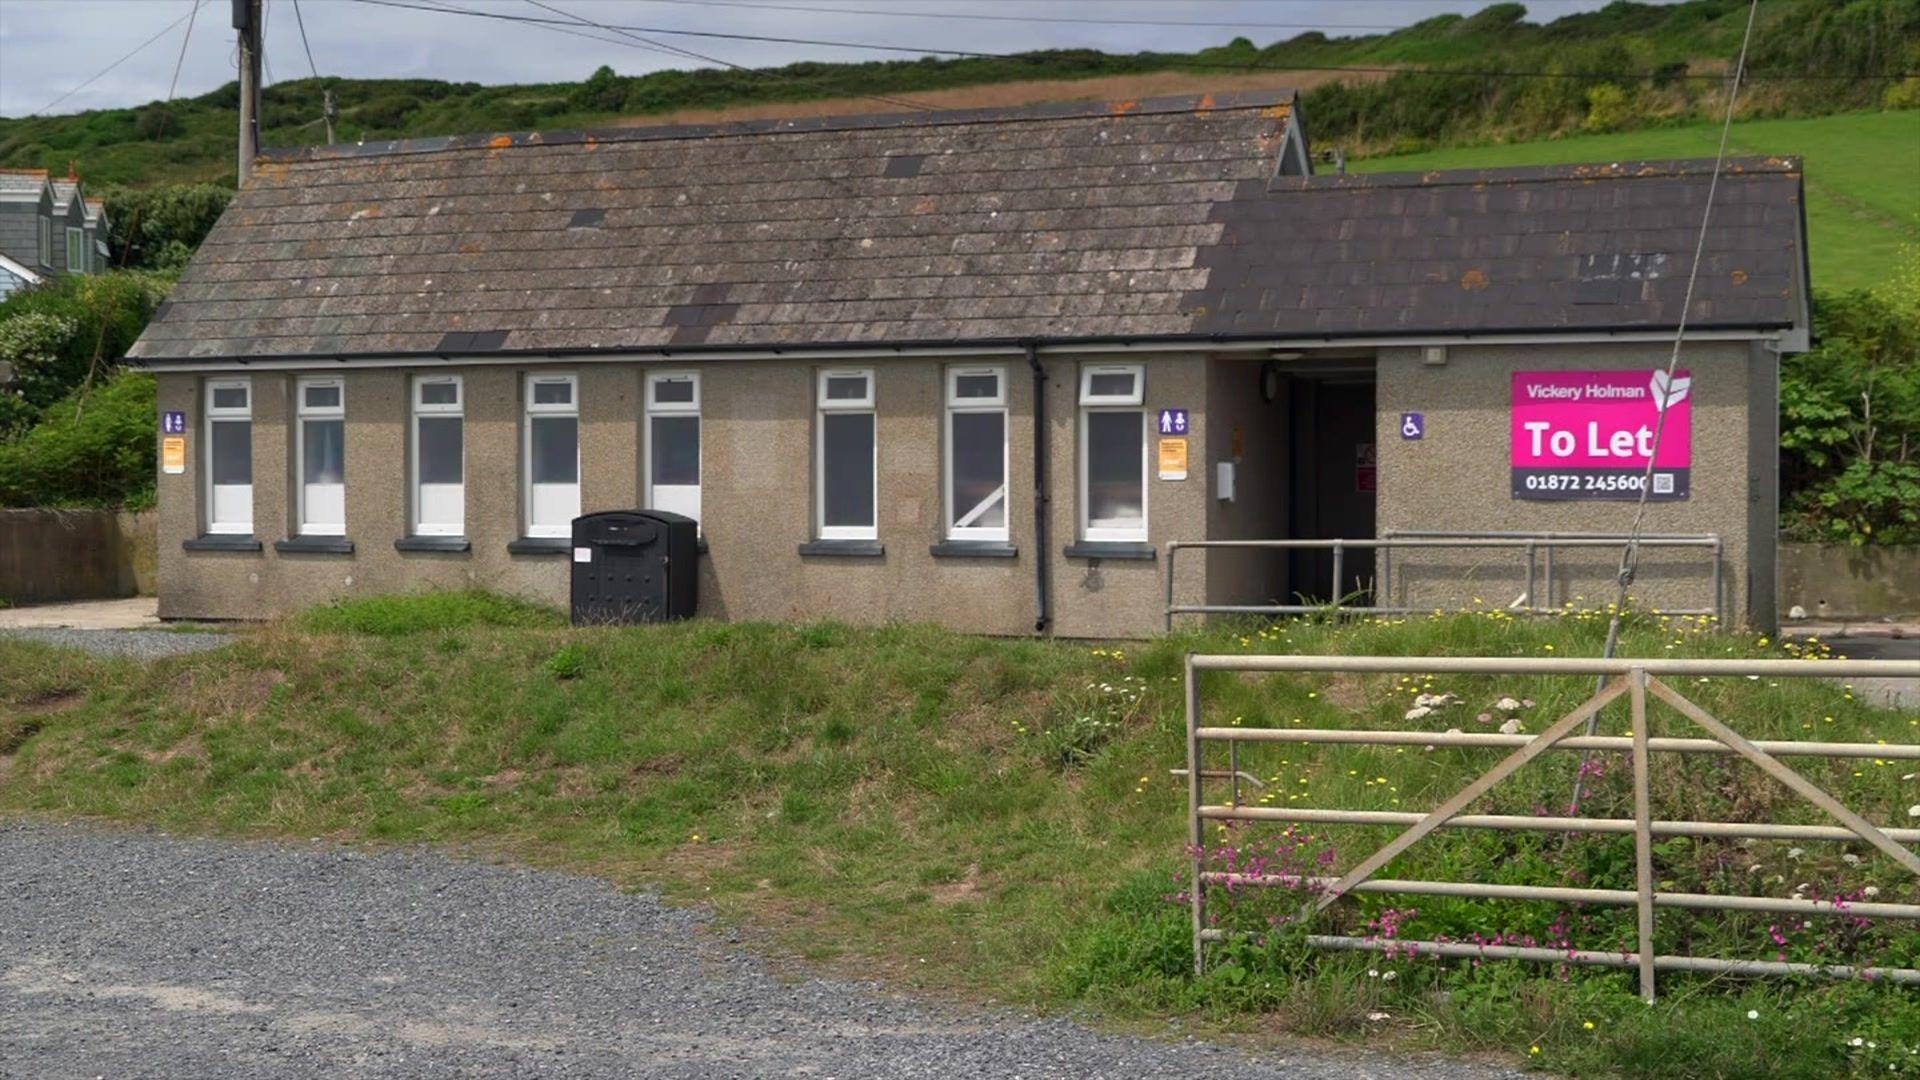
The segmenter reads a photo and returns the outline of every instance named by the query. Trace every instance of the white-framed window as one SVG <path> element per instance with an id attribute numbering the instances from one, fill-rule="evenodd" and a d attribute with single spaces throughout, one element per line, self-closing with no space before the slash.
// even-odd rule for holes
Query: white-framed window
<path id="1" fill-rule="evenodd" d="M 699 522 L 701 513 L 701 406 L 700 375 L 690 372 L 661 372 L 647 375 L 645 410 L 646 505 L 651 508 L 681 514 Z"/>
<path id="2" fill-rule="evenodd" d="M 816 438 L 816 476 L 817 534 L 820 539 L 877 539 L 877 470 L 875 402 L 873 372 L 869 369 L 821 370 L 818 379 Z"/>
<path id="3" fill-rule="evenodd" d="M 39 260 L 41 265 L 49 268 L 53 267 L 52 220 L 44 217 L 40 219 L 39 242 Z"/>
<path id="4" fill-rule="evenodd" d="M 578 382 L 575 375 L 529 374 L 525 377 L 524 478 L 526 497 L 526 535 L 530 537 L 570 537 L 572 520 L 580 515 Z"/>
<path id="5" fill-rule="evenodd" d="M 1082 368 L 1080 389 L 1079 476 L 1082 539 L 1089 541 L 1145 542 L 1148 538 L 1147 521 L 1148 431 L 1144 404 L 1144 369 L 1142 365 L 1089 365 Z"/>
<path id="6" fill-rule="evenodd" d="M 300 535 L 340 536 L 345 534 L 344 441 L 345 432 L 344 381 L 337 377 L 303 378 L 296 381 L 296 424 L 297 530 Z"/>
<path id="7" fill-rule="evenodd" d="M 413 382 L 410 463 L 413 478 L 411 534 L 418 536 L 464 536 L 464 447 L 463 382 L 459 375 L 416 376 Z"/>
<path id="8" fill-rule="evenodd" d="M 1009 539 L 1008 419 L 1005 369 L 1001 367 L 950 367 L 946 374 L 946 406 L 944 474 L 946 537 L 957 540 L 1005 541 Z"/>
<path id="9" fill-rule="evenodd" d="M 82 273 L 86 271 L 86 249 L 84 232 L 82 228 L 69 227 L 65 229 L 66 245 L 66 267 L 69 272 Z"/>
<path id="10" fill-rule="evenodd" d="M 253 530 L 251 393 L 249 379 L 211 379 L 205 383 L 206 465 L 206 531 L 210 534 L 251 534 Z"/>

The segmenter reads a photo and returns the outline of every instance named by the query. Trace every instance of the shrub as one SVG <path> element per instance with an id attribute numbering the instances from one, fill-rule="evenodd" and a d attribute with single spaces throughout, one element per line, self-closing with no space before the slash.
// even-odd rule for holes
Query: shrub
<path id="1" fill-rule="evenodd" d="M 123 370 L 105 383 L 83 388 L 43 409 L 38 423 L 16 438 L 0 444 L 0 505 L 15 507 L 42 506 L 148 506 L 153 500 L 155 473 L 155 383 L 151 374 Z"/>
<path id="2" fill-rule="evenodd" d="M 1625 126 L 1632 119 L 1631 98 L 1625 89 L 1613 83 L 1600 83 L 1587 91 L 1588 111 L 1583 125 L 1588 131 L 1603 132 L 1616 130 Z"/>
<path id="3" fill-rule="evenodd" d="M 1882 290 L 1821 297 L 1816 310 L 1817 347 L 1784 361 L 1781 381 L 1784 523 L 1787 534 L 1798 539 L 1855 543 L 1920 543 L 1920 252 L 1910 252 L 1904 271 Z"/>
<path id="4" fill-rule="evenodd" d="M 232 198 L 232 190 L 212 183 L 155 186 L 141 189 L 113 188 L 104 191 L 110 227 L 109 246 L 120 266 L 133 268 L 178 269 L 202 242 Z"/>
<path id="5" fill-rule="evenodd" d="M 14 363 L 22 397 L 31 406 L 42 409 L 72 392 L 92 375 L 95 380 L 105 377 L 124 356 L 171 285 L 171 275 L 111 272 L 105 274 L 64 276 L 44 286 L 18 291 L 0 302 L 0 359 Z"/>

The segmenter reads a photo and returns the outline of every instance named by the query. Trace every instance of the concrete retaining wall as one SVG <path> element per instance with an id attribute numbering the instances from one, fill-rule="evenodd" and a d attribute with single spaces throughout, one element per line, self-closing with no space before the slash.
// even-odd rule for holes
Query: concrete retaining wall
<path id="1" fill-rule="evenodd" d="M 1782 543 L 1779 554 L 1781 616 L 1798 604 L 1810 617 L 1877 617 L 1920 613 L 1920 546 L 1868 547 L 1806 543 Z"/>
<path id="2" fill-rule="evenodd" d="M 0 509 L 0 599 L 16 604 L 117 597 L 153 593 L 157 587 L 156 551 L 157 519 L 154 511 Z"/>

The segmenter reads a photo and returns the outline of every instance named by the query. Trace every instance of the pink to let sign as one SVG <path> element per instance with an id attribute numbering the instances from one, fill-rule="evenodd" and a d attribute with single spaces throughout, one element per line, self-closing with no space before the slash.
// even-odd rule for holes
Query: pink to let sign
<path id="1" fill-rule="evenodd" d="M 1689 498 L 1691 454 L 1691 375 L 1678 369 L 1670 381 L 1664 370 L 1617 370 L 1613 371 L 1519 371 L 1512 375 L 1511 428 L 1512 497 L 1533 500 L 1638 500 L 1658 431 L 1658 447 L 1649 498 L 1660 502 Z"/>

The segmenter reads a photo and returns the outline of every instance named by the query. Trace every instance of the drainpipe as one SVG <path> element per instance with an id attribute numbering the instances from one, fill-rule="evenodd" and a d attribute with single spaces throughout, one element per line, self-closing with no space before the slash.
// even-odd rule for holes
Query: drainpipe
<path id="1" fill-rule="evenodd" d="M 1029 341 L 1024 345 L 1026 358 L 1033 376 L 1033 437 L 1035 544 L 1036 633 L 1045 633 L 1051 625 L 1049 575 L 1051 555 L 1048 528 L 1050 515 L 1049 466 L 1050 432 L 1047 422 L 1046 393 L 1047 375 L 1034 342 Z"/>

